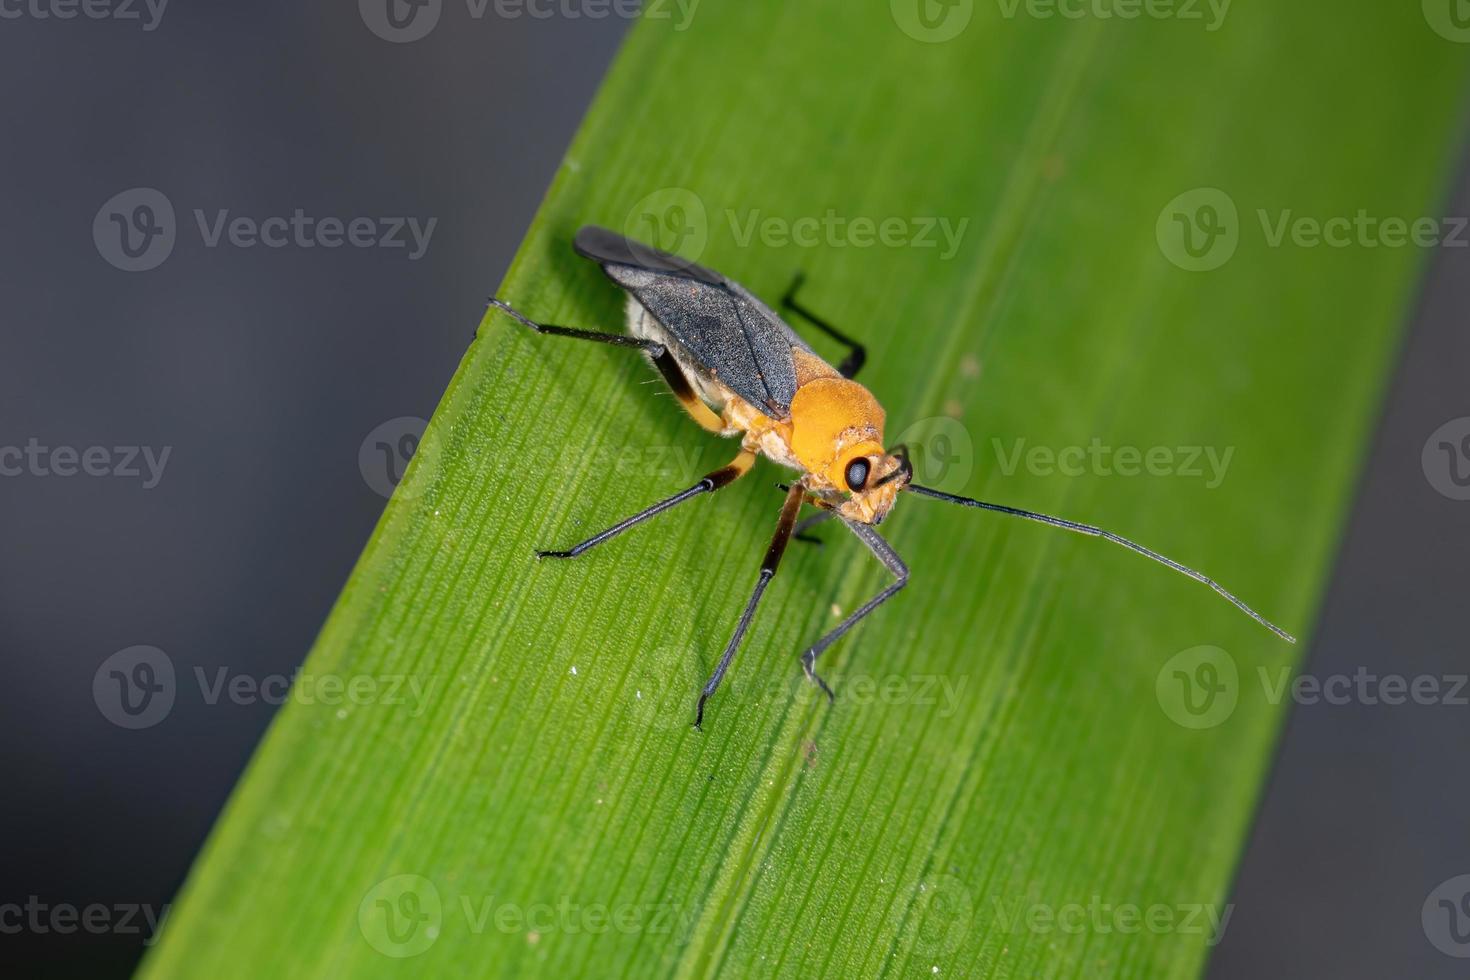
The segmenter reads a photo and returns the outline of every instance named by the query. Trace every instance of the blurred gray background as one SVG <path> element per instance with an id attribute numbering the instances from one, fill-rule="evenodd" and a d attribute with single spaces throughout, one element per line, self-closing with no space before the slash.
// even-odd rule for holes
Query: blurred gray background
<path id="1" fill-rule="evenodd" d="M 109 907 L 107 927 L 62 932 L 21 912 L 0 918 L 0 968 L 7 976 L 126 976 L 142 951 L 147 917 L 166 907 L 276 707 L 272 695 L 179 699 L 163 723 L 131 731 L 105 718 L 93 696 L 93 677 L 110 654 L 140 644 L 165 650 L 180 674 L 265 679 L 299 665 L 384 504 L 358 460 L 368 434 L 399 417 L 428 417 L 450 377 L 628 23 L 616 17 L 458 18 L 417 43 L 387 43 L 367 29 L 355 4 L 179 4 L 135 19 L 0 19 L 0 447 L 106 447 L 105 476 L 0 476 L 0 645 L 4 805 L 0 809 L 0 906 Z M 1470 706 L 1316 705 L 1295 708 L 1238 882 L 1232 916 L 1209 971 L 1212 977 L 1463 977 L 1466 964 L 1434 949 L 1420 920 L 1421 906 L 1439 882 L 1470 871 L 1463 748 L 1470 743 Z M 1421 449 L 1436 427 L 1470 413 L 1470 254 L 1446 248 L 1435 255 L 1306 668 L 1313 673 L 1461 674 L 1467 670 L 1464 609 L 1470 505 L 1436 493 L 1421 469 Z M 261 218 L 297 210 L 312 216 L 437 219 L 422 257 L 407 249 L 206 246 L 192 212 Z M 162 263 L 148 272 L 120 272 L 94 246 L 93 223 L 104 201 L 137 186 L 162 190 L 178 213 L 178 239 Z M 131 477 L 122 447 L 171 448 L 154 487 L 140 452 Z M 138 233 L 149 226 L 130 200 L 120 212 Z M 1445 213 L 1470 214 L 1470 191 L 1460 191 Z M 413 428 L 388 424 L 386 441 L 396 446 Z"/>

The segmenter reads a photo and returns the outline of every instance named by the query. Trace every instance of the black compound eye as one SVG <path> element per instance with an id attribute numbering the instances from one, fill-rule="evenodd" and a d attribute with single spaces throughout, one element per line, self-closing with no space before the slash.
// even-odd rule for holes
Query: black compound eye
<path id="1" fill-rule="evenodd" d="M 845 472 L 845 479 L 850 490 L 855 491 L 863 490 L 868 480 L 870 473 L 870 464 L 866 458 L 859 457 L 848 463 Z"/>

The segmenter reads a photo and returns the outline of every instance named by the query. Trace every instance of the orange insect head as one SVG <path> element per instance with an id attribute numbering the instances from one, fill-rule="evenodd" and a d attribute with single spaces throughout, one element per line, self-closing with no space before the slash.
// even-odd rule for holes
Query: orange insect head
<path id="1" fill-rule="evenodd" d="M 807 382 L 798 389 L 791 401 L 792 450 L 804 469 L 835 487 L 845 490 L 843 472 L 851 456 L 881 454 L 885 413 L 875 398 L 861 384 L 839 377 L 819 377 Z"/>
<path id="2" fill-rule="evenodd" d="M 845 517 L 872 525 L 882 521 L 902 487 L 898 481 L 880 485 L 879 478 L 897 468 L 898 462 L 886 453 L 882 444 L 885 413 L 876 399 L 859 383 L 840 377 L 825 376 L 812 379 L 798 389 L 791 402 L 791 451 L 809 475 L 808 482 L 813 490 L 853 494 L 836 509 Z"/>

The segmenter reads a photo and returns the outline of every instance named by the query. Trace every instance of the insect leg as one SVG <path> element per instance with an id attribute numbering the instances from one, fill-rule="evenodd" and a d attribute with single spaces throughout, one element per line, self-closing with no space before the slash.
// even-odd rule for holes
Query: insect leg
<path id="1" fill-rule="evenodd" d="M 537 558 L 575 558 L 591 548 L 693 497 L 721 489 L 747 473 L 755 463 L 756 453 L 742 449 L 732 462 L 708 474 L 694 485 L 651 506 L 565 551 L 537 550 Z"/>
<path id="2" fill-rule="evenodd" d="M 793 533 L 793 538 L 807 543 L 822 544 L 823 540 L 807 533 L 809 529 L 822 523 L 836 516 L 836 511 L 821 509 L 814 514 L 800 521 L 796 526 Z"/>
<path id="3" fill-rule="evenodd" d="M 796 301 L 796 294 L 805 280 L 805 275 L 799 272 L 782 298 L 781 305 L 799 315 L 834 339 L 850 348 L 849 353 L 838 366 L 839 373 L 846 378 L 854 378 L 865 362 L 866 358 L 865 347 L 833 326 L 826 320 L 818 316 Z"/>
<path id="4" fill-rule="evenodd" d="M 766 588 L 776 571 L 794 528 L 805 491 L 799 484 L 789 490 L 779 518 L 777 528 L 761 565 L 757 584 L 713 673 L 703 688 L 698 701 L 695 724 L 696 729 L 701 725 L 705 704 L 718 688 L 752 620 L 757 606 Z"/>
<path id="5" fill-rule="evenodd" d="M 528 327 L 539 333 L 583 339 L 612 345 L 642 349 L 651 359 L 682 406 L 695 422 L 708 431 L 723 434 L 726 428 L 722 419 L 715 413 L 696 395 L 673 356 L 663 345 L 653 341 L 624 334 L 614 334 L 538 323 L 529 319 L 509 304 L 492 296 L 488 304 L 507 313 Z"/>
<path id="6" fill-rule="evenodd" d="M 502 310 L 524 325 L 538 333 L 570 337 L 604 343 L 616 346 L 628 347 L 640 349 L 656 358 L 666 353 L 664 346 L 656 342 L 624 334 L 616 334 L 552 325 L 540 324 L 530 319 L 506 302 L 492 296 L 488 301 L 489 305 Z"/>
<path id="7" fill-rule="evenodd" d="M 886 587 L 831 631 L 810 647 L 802 656 L 803 668 L 808 678 L 818 685 L 830 699 L 835 699 L 832 690 L 814 670 L 814 664 L 818 656 L 865 617 L 906 585 L 910 571 L 897 554 L 872 526 L 844 519 L 844 523 L 870 550 L 873 554 L 895 577 L 895 581 Z"/>
<path id="8" fill-rule="evenodd" d="M 653 362 L 660 372 L 677 400 L 694 421 L 707 431 L 723 435 L 726 430 L 725 422 L 699 398 L 671 353 L 665 350 L 653 357 Z"/>

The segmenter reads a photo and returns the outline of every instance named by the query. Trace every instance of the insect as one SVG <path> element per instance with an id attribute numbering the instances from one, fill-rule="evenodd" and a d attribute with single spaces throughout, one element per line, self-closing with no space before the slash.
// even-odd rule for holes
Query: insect
<path id="1" fill-rule="evenodd" d="M 537 551 L 538 558 L 571 559 L 691 499 L 723 489 L 748 473 L 760 455 L 801 474 L 790 485 L 753 591 L 716 666 L 697 699 L 695 728 L 702 724 L 706 704 L 720 686 L 791 538 L 827 518 L 839 520 L 891 574 L 894 580 L 802 653 L 803 672 L 831 699 L 834 693 L 814 668 L 821 654 L 907 584 L 910 570 L 877 530 L 903 492 L 1025 519 L 1111 541 L 1209 586 L 1253 619 L 1290 643 L 1296 640 L 1210 578 L 1141 545 L 1100 528 L 1034 512 L 951 494 L 916 484 L 906 447 L 884 447 L 885 412 L 871 393 L 853 379 L 866 360 L 866 348 L 796 301 L 802 278 L 794 280 L 780 304 L 849 350 L 835 368 L 818 355 L 774 310 L 741 285 L 708 269 L 603 228 L 587 225 L 575 235 L 574 249 L 600 265 L 606 275 L 626 292 L 627 334 L 617 334 L 537 323 L 496 297 L 489 303 L 538 333 L 570 337 L 639 350 L 652 362 L 687 413 L 708 432 L 740 439 L 740 449 L 732 461 L 693 484 L 566 550 Z M 803 503 L 815 505 L 817 513 L 797 523 Z"/>

